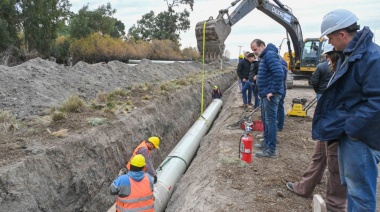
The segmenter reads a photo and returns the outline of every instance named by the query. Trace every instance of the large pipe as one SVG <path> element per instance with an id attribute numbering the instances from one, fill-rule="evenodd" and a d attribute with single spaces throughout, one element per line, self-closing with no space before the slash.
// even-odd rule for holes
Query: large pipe
<path id="1" fill-rule="evenodd" d="M 222 100 L 218 99 L 214 99 L 207 109 L 197 121 L 193 125 L 161 164 L 157 170 L 157 176 L 158 180 L 154 187 L 154 194 L 155 198 L 154 207 L 155 211 L 158 212 L 164 211 L 174 189 L 174 187 L 177 182 L 181 177 L 188 167 L 198 148 L 199 148 L 200 142 L 211 126 L 211 125 L 218 113 L 221 108 L 222 104 Z"/>
<path id="2" fill-rule="evenodd" d="M 198 119 L 161 164 L 157 170 L 157 182 L 154 186 L 154 192 L 155 200 L 154 204 L 155 212 L 159 212 L 164 211 L 173 191 L 174 186 L 186 170 L 200 145 L 201 140 L 207 132 L 222 106 L 222 100 L 218 99 L 214 99 L 212 102 L 199 119 Z M 115 203 L 107 212 L 112 212 L 116 211 Z"/>

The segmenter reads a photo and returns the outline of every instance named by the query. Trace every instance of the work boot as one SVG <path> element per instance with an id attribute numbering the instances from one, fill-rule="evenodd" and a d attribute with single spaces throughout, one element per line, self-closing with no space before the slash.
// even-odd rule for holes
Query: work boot
<path id="1" fill-rule="evenodd" d="M 290 182 L 288 182 L 287 181 L 286 186 L 290 191 L 294 192 L 293 185 L 294 187 L 294 183 Z"/>
<path id="2" fill-rule="evenodd" d="M 276 152 L 272 153 L 267 150 L 265 152 L 265 150 L 261 152 L 257 152 L 256 155 L 255 153 L 256 157 L 261 158 L 272 158 L 277 159 L 278 157 L 277 153 Z"/>
<path id="3" fill-rule="evenodd" d="M 253 106 L 253 104 L 252 103 L 248 103 L 249 106 Z"/>
<path id="4" fill-rule="evenodd" d="M 258 149 L 263 149 L 263 143 L 256 143 L 258 144 L 254 144 L 254 147 Z"/>
<path id="5" fill-rule="evenodd" d="M 245 110 L 248 106 L 245 104 L 243 104 L 238 107 L 243 108 L 245 108 Z"/>

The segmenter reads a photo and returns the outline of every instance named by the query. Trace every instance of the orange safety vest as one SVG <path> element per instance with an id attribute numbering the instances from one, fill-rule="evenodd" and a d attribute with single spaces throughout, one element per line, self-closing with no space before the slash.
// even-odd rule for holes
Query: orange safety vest
<path id="1" fill-rule="evenodd" d="M 126 167 L 129 171 L 130 169 L 130 163 L 131 159 L 135 156 L 140 148 L 146 148 L 148 151 L 148 156 L 150 156 L 150 151 L 146 143 L 146 141 L 142 141 L 144 142 L 140 143 L 140 145 L 135 148 L 137 149 L 135 149 L 131 158 L 127 164 Z M 143 169 L 144 172 L 146 172 L 146 166 L 144 166 Z M 147 161 L 147 158 L 146 159 Z"/>
<path id="2" fill-rule="evenodd" d="M 116 211 L 119 212 L 154 212 L 154 202 L 153 191 L 152 191 L 148 174 L 143 174 L 145 175 L 142 181 L 138 182 L 129 177 L 130 183 L 131 192 L 129 196 L 125 197 L 121 197 L 117 196 L 116 203 Z"/>

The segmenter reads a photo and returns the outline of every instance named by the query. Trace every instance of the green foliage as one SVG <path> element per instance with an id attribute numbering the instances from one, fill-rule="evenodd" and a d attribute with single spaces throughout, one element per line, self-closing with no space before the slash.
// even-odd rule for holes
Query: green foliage
<path id="1" fill-rule="evenodd" d="M 30 0 L 28 1 L 20 1 L 19 6 L 22 12 L 22 17 L 23 21 L 22 23 L 24 35 L 25 42 L 24 44 L 27 52 L 34 49 L 46 57 L 49 57 L 51 54 L 52 47 L 57 34 L 59 28 L 66 19 L 71 15 L 70 8 L 71 5 L 68 0 Z"/>
<path id="2" fill-rule="evenodd" d="M 108 118 L 101 118 L 95 117 L 97 118 L 92 118 L 88 119 L 87 123 L 91 125 L 92 126 L 97 126 L 102 125 L 106 123 L 108 123 L 110 122 L 106 119 Z"/>
<path id="3" fill-rule="evenodd" d="M 179 4 L 189 5 L 192 11 L 194 2 L 193 0 L 172 0 L 170 3 L 169 0 L 165 0 L 168 9 L 155 15 L 154 11 L 151 11 L 141 17 L 143 18 L 137 21 L 137 25 L 133 25 L 128 31 L 128 37 L 138 40 L 151 41 L 155 39 L 160 40 L 170 40 L 175 43 L 179 45 L 180 36 L 180 32 L 188 30 L 190 27 L 190 23 L 189 19 L 190 13 L 189 11 L 185 9 L 181 12 L 175 12 L 174 7 L 179 7 Z"/>
<path id="4" fill-rule="evenodd" d="M 61 35 L 63 36 L 59 36 L 55 41 L 52 47 L 52 56 L 56 58 L 58 64 L 59 63 L 63 63 L 66 61 L 70 54 L 70 42 L 68 37 Z"/>
<path id="5" fill-rule="evenodd" d="M 69 97 L 69 99 L 65 100 L 61 106 L 60 109 L 61 112 L 79 112 L 79 109 L 85 105 L 84 101 L 78 96 L 74 95 L 74 96 Z"/>
<path id="6" fill-rule="evenodd" d="M 0 52 L 4 51 L 5 50 L 10 46 L 12 46 L 19 47 L 20 43 L 18 42 L 19 40 L 17 34 L 20 23 L 19 19 L 20 19 L 19 11 L 17 9 L 16 4 L 18 0 L 2 0 L 0 3 Z"/>
<path id="7" fill-rule="evenodd" d="M 70 32 L 71 38 L 79 39 L 87 37 L 96 32 L 98 32 L 104 35 L 110 35 L 111 37 L 118 38 L 125 35 L 125 27 L 123 23 L 115 18 L 111 17 L 116 13 L 116 10 L 112 8 L 110 3 L 107 3 L 107 5 L 100 5 L 97 9 L 93 11 L 89 11 L 89 7 L 88 4 L 84 6 L 80 9 L 78 13 L 71 18 L 70 23 Z"/>

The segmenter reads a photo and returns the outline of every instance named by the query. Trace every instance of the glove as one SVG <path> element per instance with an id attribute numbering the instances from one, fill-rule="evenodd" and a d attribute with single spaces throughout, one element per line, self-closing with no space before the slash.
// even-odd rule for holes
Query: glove
<path id="1" fill-rule="evenodd" d="M 154 176 L 154 185 L 157 181 L 157 176 Z"/>
<path id="2" fill-rule="evenodd" d="M 119 174 L 119 176 L 127 173 L 129 171 L 125 168 L 121 168 L 123 169 L 120 169 Z"/>

